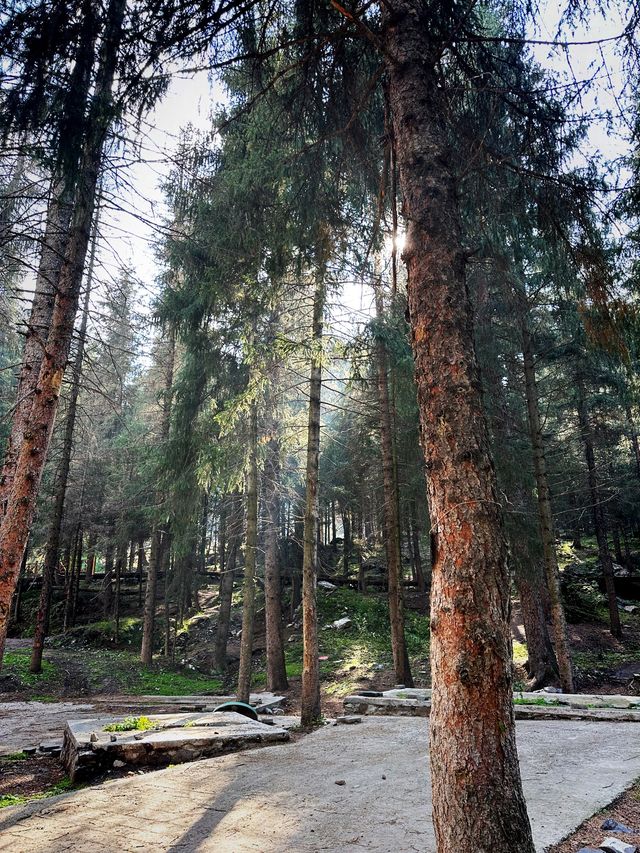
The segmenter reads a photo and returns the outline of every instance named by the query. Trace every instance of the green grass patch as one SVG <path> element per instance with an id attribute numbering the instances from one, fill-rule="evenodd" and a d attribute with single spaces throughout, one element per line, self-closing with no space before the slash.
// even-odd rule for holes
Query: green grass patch
<path id="1" fill-rule="evenodd" d="M 156 724 L 151 721 L 147 716 L 140 716 L 138 717 L 128 717 L 119 722 L 109 724 L 105 726 L 103 730 L 109 732 L 123 732 L 136 730 L 139 731 L 146 731 L 155 728 Z"/>
<path id="2" fill-rule="evenodd" d="M 555 699 L 536 698 L 514 697 L 513 701 L 514 705 L 529 706 L 558 706 L 562 703 Z"/>
<path id="3" fill-rule="evenodd" d="M 29 672 L 30 656 L 30 650 L 25 649 L 12 652 L 6 652 L 4 656 L 3 673 L 19 682 L 21 687 L 28 687 L 43 686 L 54 682 L 58 679 L 59 675 L 58 667 L 50 661 L 46 660 L 42 660 L 42 669 L 41 673 L 36 674 Z"/>
<path id="4" fill-rule="evenodd" d="M 36 794 L 24 795 L 13 795 L 9 794 L 0 796 L 0 809 L 24 804 L 31 801 L 44 799 L 71 791 L 79 787 L 73 785 L 69 779 L 65 778 L 47 790 Z"/>
<path id="5" fill-rule="evenodd" d="M 26 752 L 21 751 L 16 752 L 12 753 L 6 755 L 0 756 L 0 762 L 11 762 L 27 760 L 29 757 Z"/>

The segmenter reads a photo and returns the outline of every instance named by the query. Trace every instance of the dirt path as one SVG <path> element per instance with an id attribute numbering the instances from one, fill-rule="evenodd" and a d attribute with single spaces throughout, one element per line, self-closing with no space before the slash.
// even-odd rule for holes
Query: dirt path
<path id="1" fill-rule="evenodd" d="M 8 809 L 0 814 L 0 851 L 15 853 L 119 853 L 123 851 L 215 851 L 219 853 L 264 853 L 366 850 L 380 853 L 434 850 L 427 766 L 427 721 L 416 718 L 367 718 L 358 726 L 329 726 L 291 745 L 266 748 L 126 778 L 22 807 Z M 640 774 L 639 729 L 637 723 L 519 722 L 518 737 L 525 790 L 538 850 L 561 839 L 588 816 L 611 801 Z"/>

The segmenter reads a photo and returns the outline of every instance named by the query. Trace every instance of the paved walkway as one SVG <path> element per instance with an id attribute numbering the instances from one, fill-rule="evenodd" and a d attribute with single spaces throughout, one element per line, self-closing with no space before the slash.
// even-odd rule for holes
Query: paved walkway
<path id="1" fill-rule="evenodd" d="M 434 850 L 427 766 L 427 720 L 411 718 L 371 717 L 356 726 L 327 727 L 293 744 L 271 747 L 124 778 L 95 787 L 0 812 L 0 851 L 15 853 L 105 853 L 203 851 L 210 853 L 302 853 L 362 851 L 381 853 Z M 640 775 L 640 727 L 633 723 L 519 721 L 518 738 L 525 789 L 538 850 L 561 839 L 588 816 L 611 801 Z"/>

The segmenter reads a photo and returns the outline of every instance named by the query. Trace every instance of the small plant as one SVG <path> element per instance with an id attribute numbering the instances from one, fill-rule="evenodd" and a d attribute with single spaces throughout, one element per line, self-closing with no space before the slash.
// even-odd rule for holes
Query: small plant
<path id="1" fill-rule="evenodd" d="M 562 703 L 555 699 L 546 699 L 542 697 L 533 699 L 532 698 L 516 697 L 513 701 L 515 705 L 532 706 L 558 706 Z"/>
<path id="2" fill-rule="evenodd" d="M 8 754 L 1 757 L 1 760 L 5 762 L 16 761 L 20 761 L 27 760 L 29 757 L 27 753 L 23 751 L 18 751 L 13 753 Z"/>
<path id="3" fill-rule="evenodd" d="M 136 730 L 140 731 L 144 731 L 152 729 L 156 727 L 154 722 L 152 722 L 148 717 L 142 716 L 137 717 L 128 717 L 121 721 L 109 724 L 104 727 L 104 731 L 111 732 L 123 732 Z"/>
<path id="4" fill-rule="evenodd" d="M 0 809 L 8 807 L 21 805 L 30 801 L 43 799 L 61 794 L 76 788 L 71 782 L 69 778 L 65 778 L 45 791 L 40 793 L 28 795 L 15 795 L 9 794 L 0 796 Z"/>

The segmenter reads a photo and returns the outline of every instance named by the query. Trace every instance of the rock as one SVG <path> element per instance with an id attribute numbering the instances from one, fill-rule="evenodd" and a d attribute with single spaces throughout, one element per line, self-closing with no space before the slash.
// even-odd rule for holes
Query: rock
<path id="1" fill-rule="evenodd" d="M 374 690 L 361 690 L 357 692 L 359 696 L 370 697 L 378 697 L 383 696 L 383 692 Z"/>
<path id="2" fill-rule="evenodd" d="M 634 605 L 627 605 L 623 607 L 623 610 L 631 614 L 635 613 L 638 609 L 638 607 Z"/>
<path id="3" fill-rule="evenodd" d="M 60 755 L 62 750 L 62 741 L 51 741 L 49 742 L 43 742 L 39 744 L 38 750 L 42 753 L 50 754 L 55 757 Z"/>
<path id="4" fill-rule="evenodd" d="M 90 742 L 93 743 L 97 742 L 99 738 L 98 737 L 97 733 L 93 732 L 90 735 Z"/>
<path id="5" fill-rule="evenodd" d="M 560 694 L 563 692 L 561 688 L 556 687 L 552 686 L 545 686 L 542 692 L 556 694 Z"/>
<path id="6" fill-rule="evenodd" d="M 331 627 L 337 630 L 341 630 L 347 628 L 352 624 L 352 620 L 348 617 L 343 617 L 343 618 L 336 620 L 332 623 L 331 622 Z"/>
<path id="7" fill-rule="evenodd" d="M 609 853 L 636 853 L 637 849 L 635 845 L 630 845 L 613 837 L 607 837 L 600 845 L 600 849 Z"/>
<path id="8" fill-rule="evenodd" d="M 117 742 L 117 737 L 115 734 L 111 734 L 110 737 L 110 742 L 114 742 L 113 743 Z"/>
<path id="9" fill-rule="evenodd" d="M 350 725 L 357 724 L 361 723 L 362 719 L 359 715 L 344 715 L 336 718 L 336 724 Z"/>
<path id="10" fill-rule="evenodd" d="M 635 834 L 636 830 L 630 828 L 625 825 L 620 823 L 614 819 L 608 818 L 601 824 L 601 829 L 607 831 L 613 831 L 618 833 L 629 834 Z"/>
<path id="11" fill-rule="evenodd" d="M 338 587 L 334 584 L 328 581 L 319 581 L 317 585 L 319 587 L 328 591 L 332 591 L 337 589 Z"/>
<path id="12" fill-rule="evenodd" d="M 120 760 L 115 760 L 112 765 L 114 769 L 119 769 L 125 767 L 125 762 L 124 762 Z"/>
<path id="13" fill-rule="evenodd" d="M 576 852 L 579 853 L 601 853 L 601 851 L 598 847 L 598 849 L 589 847 L 582 847 L 584 848 L 580 848 L 580 850 Z"/>
<path id="14" fill-rule="evenodd" d="M 343 786 L 346 785 L 346 781 L 344 780 L 337 780 L 336 779 L 335 784 L 339 786 Z"/>
<path id="15" fill-rule="evenodd" d="M 37 747 L 33 746 L 24 746 L 21 751 L 25 754 L 28 755 L 33 755 L 36 753 Z"/>

